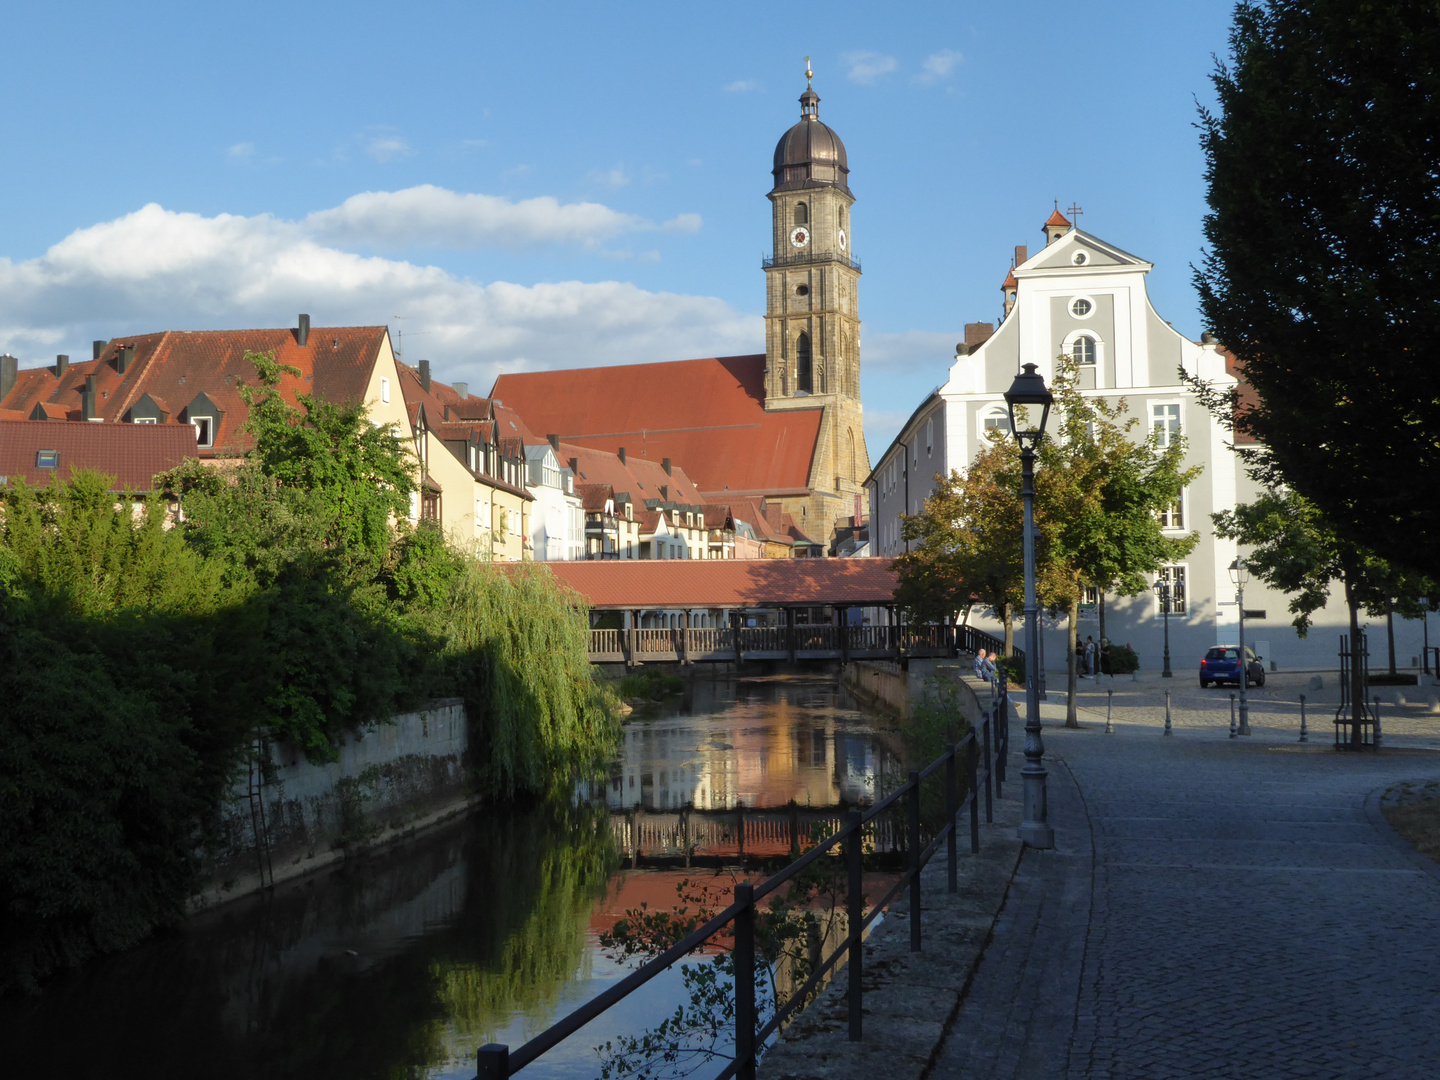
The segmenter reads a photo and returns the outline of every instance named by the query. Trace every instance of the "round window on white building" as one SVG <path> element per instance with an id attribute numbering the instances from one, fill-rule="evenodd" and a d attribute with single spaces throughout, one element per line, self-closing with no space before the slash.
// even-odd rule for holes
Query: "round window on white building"
<path id="1" fill-rule="evenodd" d="M 1069 310 L 1072 316 L 1078 319 L 1088 318 L 1093 313 L 1095 306 L 1091 297 L 1074 297 L 1069 306 Z"/>
<path id="2" fill-rule="evenodd" d="M 1073 255 L 1072 262 L 1074 266 L 1084 266 L 1088 261 L 1088 255 L 1082 251 L 1078 251 Z"/>

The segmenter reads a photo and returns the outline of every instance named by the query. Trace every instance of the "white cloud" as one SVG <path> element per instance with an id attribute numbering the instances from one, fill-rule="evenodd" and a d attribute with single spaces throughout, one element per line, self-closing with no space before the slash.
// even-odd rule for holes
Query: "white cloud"
<path id="1" fill-rule="evenodd" d="M 882 76 L 894 71 L 898 65 L 897 59 L 891 56 L 872 51 L 855 51 L 843 54 L 843 59 L 849 66 L 847 76 L 851 81 L 862 84 L 872 84 Z"/>
<path id="2" fill-rule="evenodd" d="M 926 84 L 933 84 L 947 79 L 963 61 L 963 55 L 957 51 L 946 49 L 932 54 L 923 61 L 921 73 L 916 77 L 916 81 Z"/>
<path id="3" fill-rule="evenodd" d="M 614 188 L 624 187 L 630 183 L 630 179 L 621 165 L 618 164 L 610 170 L 595 170 L 589 174 L 591 180 Z"/>
<path id="4" fill-rule="evenodd" d="M 682 213 L 664 223 L 662 227 L 667 232 L 686 234 L 692 234 L 700 231 L 702 224 L 702 218 L 700 214 L 692 213 Z"/>
<path id="5" fill-rule="evenodd" d="M 508 371 L 596 365 L 756 351 L 763 346 L 762 319 L 738 312 L 717 298 L 650 292 L 626 282 L 556 282 L 530 286 L 499 281 L 485 284 L 456 277 L 441 268 L 349 252 L 323 242 L 302 223 L 285 222 L 268 215 L 206 217 L 150 205 L 118 219 L 75 231 L 38 258 L 17 262 L 0 256 L 0 346 L 35 363 L 69 342 L 72 353 L 81 341 L 156 330 L 289 325 L 298 311 L 310 312 L 319 326 L 383 323 L 393 311 L 405 311 L 410 329 L 427 331 L 423 349 L 442 379 L 466 379 L 483 391 L 503 363 Z"/>
<path id="6" fill-rule="evenodd" d="M 735 93 L 740 93 L 756 91 L 760 89 L 760 85 L 757 81 L 748 79 L 736 80 L 728 84 L 723 88 L 726 92 Z"/>
<path id="7" fill-rule="evenodd" d="M 385 163 L 393 159 L 411 156 L 414 152 L 407 142 L 401 137 L 394 135 L 379 135 L 371 139 L 365 149 L 366 153 L 377 162 Z"/>
<path id="8" fill-rule="evenodd" d="M 227 157 L 233 160 L 242 161 L 248 160 L 253 157 L 255 149 L 254 144 L 249 142 L 241 142 L 231 146 L 226 150 Z"/>
<path id="9" fill-rule="evenodd" d="M 309 214 L 302 225 L 323 241 L 343 246 L 365 246 L 381 250 L 395 250 L 411 246 L 466 248 L 489 246 L 516 248 L 542 243 L 576 243 L 590 246 L 621 233 L 654 228 L 647 220 L 592 202 L 562 204 L 551 195 L 516 201 L 493 195 L 459 193 L 428 184 L 391 192 L 370 192 L 354 195 L 337 207 Z"/>

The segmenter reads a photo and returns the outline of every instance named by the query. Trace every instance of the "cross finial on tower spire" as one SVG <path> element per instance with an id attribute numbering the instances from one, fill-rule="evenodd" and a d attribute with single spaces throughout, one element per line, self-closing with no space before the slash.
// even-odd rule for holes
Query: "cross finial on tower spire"
<path id="1" fill-rule="evenodd" d="M 813 72 L 811 69 L 811 65 L 810 56 L 805 56 L 805 65 L 806 67 L 805 74 L 807 81 L 807 88 L 809 88 L 811 80 L 813 79 Z"/>

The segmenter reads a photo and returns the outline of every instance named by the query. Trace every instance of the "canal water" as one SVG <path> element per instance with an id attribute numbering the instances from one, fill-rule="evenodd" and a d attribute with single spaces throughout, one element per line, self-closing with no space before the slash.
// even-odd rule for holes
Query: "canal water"
<path id="1" fill-rule="evenodd" d="M 672 906 L 678 883 L 726 873 L 703 865 L 737 853 L 785 853 L 800 820 L 823 819 L 827 808 L 866 802 L 897 767 L 873 723 L 828 678 L 710 681 L 700 677 L 679 700 L 633 716 L 626 723 L 623 751 L 603 788 L 578 792 L 573 805 L 475 814 L 402 845 L 194 918 L 180 929 L 53 981 L 37 998 L 0 1000 L 0 1053 L 10 1076 L 193 1078 L 469 1078 L 477 1046 L 494 1041 L 518 1046 L 631 970 L 606 956 L 597 937 L 628 909 Z M 580 1080 L 600 1074 L 595 1046 L 619 1034 L 637 1034 L 673 1010 L 682 989 L 677 969 L 658 978 L 519 1075 L 536 1080 Z"/>

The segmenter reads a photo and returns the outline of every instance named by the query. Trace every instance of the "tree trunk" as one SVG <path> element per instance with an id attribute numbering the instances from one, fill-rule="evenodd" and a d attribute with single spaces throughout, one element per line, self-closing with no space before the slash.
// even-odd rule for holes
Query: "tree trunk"
<path id="1" fill-rule="evenodd" d="M 1386 608 L 1386 621 L 1389 667 L 1389 673 L 1392 677 L 1397 674 L 1394 630 L 1393 626 L 1394 602 L 1387 599 Z"/>
<path id="2" fill-rule="evenodd" d="M 1070 599 L 1067 639 L 1067 703 L 1065 727 L 1079 728 L 1076 697 L 1077 689 L 1077 662 L 1078 616 L 1080 606 L 1081 594 L 1078 589 Z"/>
<path id="3" fill-rule="evenodd" d="M 1007 603 L 1003 608 L 1003 633 L 1004 637 L 1003 654 L 1007 659 L 1013 655 L 1014 649 L 1014 627 L 1013 606 Z"/>
<path id="4" fill-rule="evenodd" d="M 1097 587 L 1098 642 L 1097 647 L 1105 641 L 1106 637 L 1106 595 L 1103 587 Z"/>

